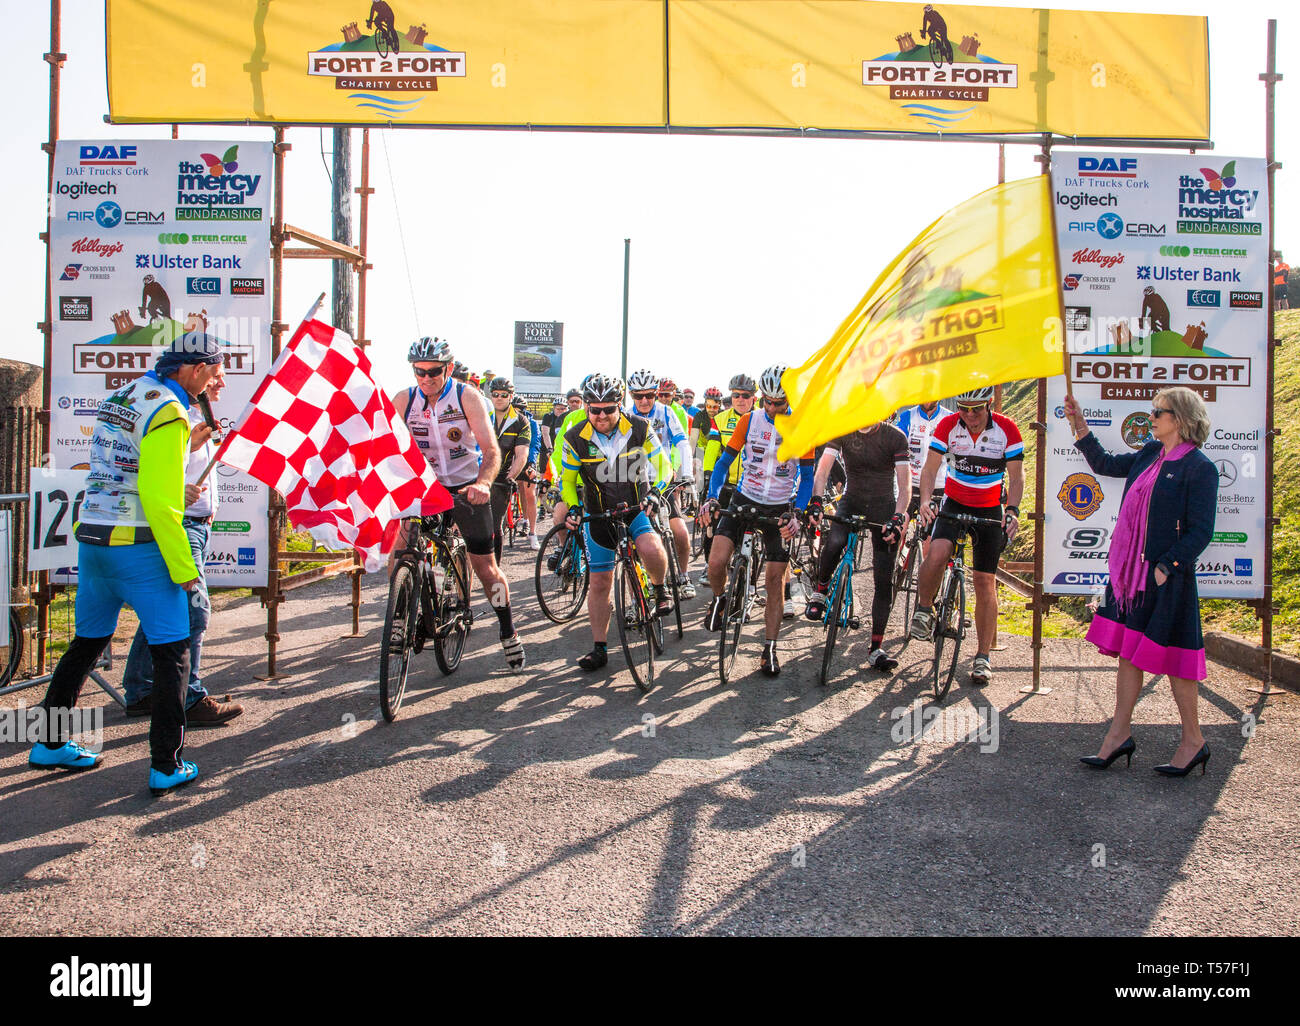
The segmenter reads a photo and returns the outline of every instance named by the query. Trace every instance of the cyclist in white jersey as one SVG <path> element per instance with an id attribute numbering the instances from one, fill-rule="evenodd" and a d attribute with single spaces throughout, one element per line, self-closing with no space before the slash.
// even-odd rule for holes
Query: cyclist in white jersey
<path id="1" fill-rule="evenodd" d="M 658 399 L 659 376 L 643 369 L 632 372 L 628 377 L 627 386 L 632 402 L 629 412 L 649 421 L 654 428 L 672 464 L 675 482 L 693 483 L 693 461 L 688 440 L 680 420 L 674 411 Z M 696 591 L 687 571 L 690 560 L 690 545 L 689 534 L 676 495 L 669 496 L 669 524 L 677 554 L 679 573 L 677 582 L 678 592 L 683 600 L 695 599 Z"/>
<path id="2" fill-rule="evenodd" d="M 479 391 L 450 377 L 454 358 L 448 341 L 423 336 L 411 345 L 408 354 L 417 385 L 397 394 L 392 402 L 443 485 L 455 500 L 450 514 L 465 541 L 470 563 L 498 620 L 502 647 L 511 670 L 524 668 L 525 653 L 513 625 L 508 582 L 493 553 L 493 526 L 490 503 L 491 486 L 502 461 L 492 425 L 489 403 Z"/>
<path id="3" fill-rule="evenodd" d="M 916 515 L 919 507 L 920 479 L 929 451 L 929 441 L 935 427 L 943 417 L 950 415 L 953 411 L 935 400 L 899 411 L 896 424 L 908 439 L 912 485 L 912 498 L 908 515 Z M 937 471 L 934 487 L 934 497 L 943 498 L 947 464 L 941 463 Z"/>

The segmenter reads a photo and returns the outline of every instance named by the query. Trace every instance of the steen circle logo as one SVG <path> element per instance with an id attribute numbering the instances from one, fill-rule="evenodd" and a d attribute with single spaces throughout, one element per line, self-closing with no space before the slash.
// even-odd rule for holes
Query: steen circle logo
<path id="1" fill-rule="evenodd" d="M 1135 450 L 1141 450 L 1152 438 L 1150 417 L 1148 413 L 1140 411 L 1128 415 L 1123 420 L 1121 426 L 1121 435 L 1126 445 Z"/>
<path id="2" fill-rule="evenodd" d="M 447 433 L 448 440 L 454 443 L 460 441 L 463 436 L 462 431 L 458 428 L 451 428 Z"/>
<path id="3" fill-rule="evenodd" d="M 1084 520 L 1099 509 L 1104 498 L 1104 494 L 1097 479 L 1089 473 L 1076 473 L 1068 476 L 1064 481 L 1057 495 L 1063 509 L 1077 520 Z"/>

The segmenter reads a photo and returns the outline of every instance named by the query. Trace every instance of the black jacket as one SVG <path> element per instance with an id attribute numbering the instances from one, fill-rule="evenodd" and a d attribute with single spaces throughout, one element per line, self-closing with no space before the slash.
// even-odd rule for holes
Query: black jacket
<path id="1" fill-rule="evenodd" d="M 1214 463 L 1197 447 L 1180 459 L 1168 464 L 1162 469 L 1153 489 L 1147 521 L 1144 557 L 1152 568 L 1163 564 L 1173 574 L 1188 572 L 1194 577 L 1197 559 L 1212 540 L 1218 501 L 1218 473 Z M 1163 446 L 1159 441 L 1150 441 L 1139 451 L 1115 455 L 1108 453 L 1092 432 L 1074 442 L 1094 472 L 1103 476 L 1126 477 L 1123 502 L 1136 478 L 1161 456 Z"/>

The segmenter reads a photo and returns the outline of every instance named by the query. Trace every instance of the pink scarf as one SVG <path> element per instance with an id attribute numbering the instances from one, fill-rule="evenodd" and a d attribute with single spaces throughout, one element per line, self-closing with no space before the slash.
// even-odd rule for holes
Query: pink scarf
<path id="1" fill-rule="evenodd" d="M 1183 442 L 1157 460 L 1139 475 L 1123 500 L 1108 557 L 1109 577 L 1112 591 L 1121 612 L 1126 613 L 1137 604 L 1144 590 L 1149 567 L 1144 557 L 1145 540 L 1151 495 L 1164 463 L 1180 459 L 1195 448 L 1193 443 Z"/>

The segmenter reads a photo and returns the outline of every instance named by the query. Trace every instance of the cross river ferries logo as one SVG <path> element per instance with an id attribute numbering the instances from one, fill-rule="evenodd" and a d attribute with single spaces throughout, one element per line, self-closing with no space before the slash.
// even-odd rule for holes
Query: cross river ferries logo
<path id="1" fill-rule="evenodd" d="M 388 3 L 377 0 L 370 7 L 365 26 L 372 34 L 366 35 L 354 21 L 342 27 L 343 40 L 308 53 L 308 75 L 334 78 L 335 90 L 344 90 L 363 114 L 368 107 L 391 121 L 414 112 L 422 98 L 404 99 L 392 94 L 419 94 L 437 91 L 439 78 L 462 78 L 466 76 L 466 55 L 424 42 L 427 32 L 425 25 L 410 24 L 404 35 L 398 36 L 394 11 Z"/>
<path id="2" fill-rule="evenodd" d="M 970 104 L 988 102 L 993 89 L 1018 89 L 1018 67 L 979 53 L 980 41 L 977 33 L 962 36 L 955 47 L 946 22 L 937 9 L 924 5 L 918 43 L 910 29 L 895 36 L 898 50 L 862 63 L 862 84 L 869 87 L 888 87 L 890 100 L 921 101 L 956 101 L 956 105 L 941 106 L 925 102 L 905 102 L 900 105 L 910 116 L 921 120 L 938 130 L 951 130 L 953 126 L 971 117 L 976 108 Z"/>

